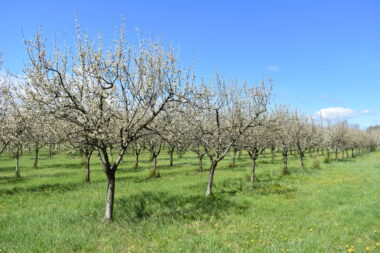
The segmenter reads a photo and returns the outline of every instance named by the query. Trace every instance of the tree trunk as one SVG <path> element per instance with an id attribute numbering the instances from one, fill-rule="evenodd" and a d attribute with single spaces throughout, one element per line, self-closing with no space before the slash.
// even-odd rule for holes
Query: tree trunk
<path id="1" fill-rule="evenodd" d="M 49 158 L 53 157 L 52 156 L 52 151 L 53 153 L 52 149 L 52 145 L 50 142 L 49 147 Z"/>
<path id="2" fill-rule="evenodd" d="M 272 155 L 271 159 L 272 165 L 274 163 L 275 159 L 275 148 L 271 148 L 271 155 Z"/>
<path id="3" fill-rule="evenodd" d="M 36 168 L 38 167 L 38 163 L 39 153 L 39 149 L 36 145 L 35 150 L 35 156 L 34 163 L 33 167 Z"/>
<path id="4" fill-rule="evenodd" d="M 114 195 L 115 191 L 115 173 L 114 171 L 110 171 L 108 172 L 107 173 L 107 177 L 108 181 L 107 192 L 106 209 L 105 214 L 105 220 L 109 221 L 112 220 L 113 214 Z"/>
<path id="5" fill-rule="evenodd" d="M 92 152 L 88 154 L 86 154 L 85 170 L 85 182 L 88 183 L 90 182 L 90 161 L 92 153 Z"/>
<path id="6" fill-rule="evenodd" d="M 338 149 L 336 147 L 335 152 L 336 163 L 338 160 Z"/>
<path id="7" fill-rule="evenodd" d="M 256 180 L 255 170 L 256 164 L 256 158 L 253 158 L 252 161 L 251 173 L 250 178 L 250 182 L 255 182 Z"/>
<path id="8" fill-rule="evenodd" d="M 157 157 L 158 155 L 156 154 L 151 155 L 153 156 L 152 165 L 152 172 L 151 176 L 154 177 L 158 177 L 159 175 L 157 169 Z"/>
<path id="9" fill-rule="evenodd" d="M 137 170 L 139 163 L 139 155 L 140 153 L 139 152 L 135 152 L 136 157 L 135 162 L 135 167 Z"/>
<path id="10" fill-rule="evenodd" d="M 283 157 L 283 164 L 284 162 L 282 173 L 283 175 L 287 175 L 289 174 L 288 167 L 288 153 L 287 151 L 283 151 L 282 153 Z"/>
<path id="11" fill-rule="evenodd" d="M 157 156 L 154 155 L 153 158 L 153 169 L 155 173 L 154 172 L 155 176 L 157 173 Z"/>
<path id="12" fill-rule="evenodd" d="M 210 168 L 208 182 L 206 193 L 205 195 L 207 196 L 211 196 L 212 194 L 213 181 L 215 169 L 217 165 L 218 162 L 216 161 L 212 161 Z"/>
<path id="13" fill-rule="evenodd" d="M 304 160 L 304 155 L 305 157 L 304 151 L 300 151 L 300 155 L 301 167 L 303 169 L 305 169 Z"/>
<path id="14" fill-rule="evenodd" d="M 16 177 L 20 177 L 20 173 L 19 162 L 19 157 L 17 154 L 16 159 L 16 167 L 15 174 L 16 172 Z"/>
<path id="15" fill-rule="evenodd" d="M 170 148 L 169 150 L 170 158 L 170 165 L 172 168 L 173 164 L 173 160 L 174 148 Z"/>
<path id="16" fill-rule="evenodd" d="M 200 171 L 203 171 L 203 159 L 204 155 L 202 154 L 203 155 L 199 155 L 199 159 Z"/>
<path id="17" fill-rule="evenodd" d="M 236 163 L 236 156 L 238 151 L 239 150 L 235 149 L 233 151 L 233 156 L 232 167 L 235 167 Z M 239 155 L 240 157 L 240 154 Z"/>

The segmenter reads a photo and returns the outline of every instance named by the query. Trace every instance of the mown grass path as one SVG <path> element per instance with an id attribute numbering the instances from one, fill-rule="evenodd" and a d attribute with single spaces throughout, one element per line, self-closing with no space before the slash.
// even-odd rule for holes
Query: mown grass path
<path id="1" fill-rule="evenodd" d="M 211 198 L 204 197 L 208 172 L 197 172 L 198 162 L 190 152 L 181 159 L 177 158 L 174 167 L 169 167 L 168 155 L 164 154 L 158 159 L 162 178 L 148 179 L 149 160 L 147 153 L 142 157 L 141 167 L 137 169 L 132 168 L 134 156 L 128 155 L 117 174 L 115 212 L 115 220 L 109 224 L 102 220 L 105 202 L 106 180 L 95 157 L 93 161 L 91 184 L 84 184 L 81 157 L 58 154 L 50 158 L 42 154 L 39 169 L 32 169 L 33 156 L 24 156 L 21 162 L 21 179 L 14 178 L 14 161 L 4 156 L 0 157 L 0 250 L 6 252 L 201 252 L 380 252 L 380 151 L 339 162 L 321 163 L 322 169 L 309 169 L 316 155 L 307 159 L 308 170 L 299 170 L 299 162 L 294 156 L 290 161 L 290 176 L 281 177 L 281 163 L 279 154 L 275 163 L 271 165 L 269 156 L 260 158 L 257 173 L 260 182 L 250 184 L 247 180 L 250 162 L 246 154 L 239 159 L 236 168 L 229 167 L 231 156 L 218 167 L 215 176 L 215 195 Z"/>

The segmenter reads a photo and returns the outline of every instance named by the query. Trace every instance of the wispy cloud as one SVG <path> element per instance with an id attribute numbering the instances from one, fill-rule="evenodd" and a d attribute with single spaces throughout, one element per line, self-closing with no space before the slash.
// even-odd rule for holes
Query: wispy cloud
<path id="1" fill-rule="evenodd" d="M 361 114 L 369 114 L 372 112 L 370 111 L 371 110 L 365 109 L 361 111 Z"/>
<path id="2" fill-rule="evenodd" d="M 269 65 L 267 69 L 270 71 L 277 71 L 275 72 L 280 71 L 280 67 L 276 65 L 271 65 L 270 67 Z"/>

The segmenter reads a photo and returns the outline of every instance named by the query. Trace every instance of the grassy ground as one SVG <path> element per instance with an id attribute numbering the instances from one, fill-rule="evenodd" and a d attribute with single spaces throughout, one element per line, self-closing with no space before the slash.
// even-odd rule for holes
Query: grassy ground
<path id="1" fill-rule="evenodd" d="M 328 164 L 321 163 L 322 169 L 309 169 L 316 157 L 307 159 L 308 170 L 301 170 L 295 157 L 290 160 L 290 176 L 281 177 L 281 163 L 279 154 L 275 163 L 271 165 L 269 156 L 259 159 L 257 173 L 260 181 L 252 185 L 247 181 L 250 163 L 247 155 L 243 155 L 235 168 L 230 168 L 231 156 L 218 166 L 215 177 L 214 197 L 204 198 L 207 180 L 207 172 L 197 172 L 197 159 L 189 152 L 182 159 L 176 158 L 174 167 L 170 168 L 167 154 L 162 154 L 159 161 L 162 178 L 148 179 L 149 158 L 146 153 L 141 159 L 141 167 L 137 170 L 132 168 L 134 157 L 129 155 L 117 174 L 114 220 L 111 224 L 103 221 L 105 202 L 106 179 L 95 157 L 93 161 L 91 184 L 83 184 L 82 158 L 61 153 L 49 158 L 42 152 L 39 169 L 32 169 L 33 157 L 26 154 L 21 161 L 21 179 L 14 178 L 14 161 L 3 155 L 0 159 L 0 251 L 7 252 L 218 252 L 380 252 L 380 151 L 347 160 Z"/>

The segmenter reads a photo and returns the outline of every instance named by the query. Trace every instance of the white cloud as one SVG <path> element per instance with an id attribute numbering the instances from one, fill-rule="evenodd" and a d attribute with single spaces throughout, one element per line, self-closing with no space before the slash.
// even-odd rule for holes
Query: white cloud
<path id="1" fill-rule="evenodd" d="M 357 113 L 353 110 L 349 108 L 337 107 L 332 107 L 328 108 L 325 108 L 320 110 L 315 113 L 317 117 L 321 117 L 325 119 L 345 119 L 350 118 L 356 116 Z"/>
<path id="2" fill-rule="evenodd" d="M 270 65 L 272 66 L 268 66 L 268 70 L 271 71 L 280 71 L 280 70 L 279 66 L 275 65 Z"/>

